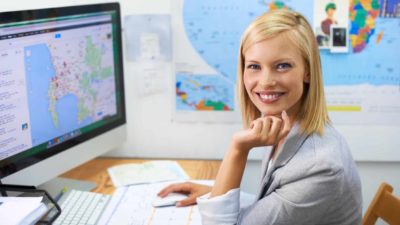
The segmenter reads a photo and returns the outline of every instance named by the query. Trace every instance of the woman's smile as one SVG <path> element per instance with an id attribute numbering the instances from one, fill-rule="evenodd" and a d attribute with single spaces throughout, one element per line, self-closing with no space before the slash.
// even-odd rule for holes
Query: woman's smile
<path id="1" fill-rule="evenodd" d="M 281 96 L 282 96 L 286 93 L 284 92 L 277 92 L 267 91 L 269 92 L 263 91 L 259 91 L 261 92 L 256 92 L 256 95 L 258 95 L 260 101 L 267 104 L 273 103 L 279 100 Z"/>

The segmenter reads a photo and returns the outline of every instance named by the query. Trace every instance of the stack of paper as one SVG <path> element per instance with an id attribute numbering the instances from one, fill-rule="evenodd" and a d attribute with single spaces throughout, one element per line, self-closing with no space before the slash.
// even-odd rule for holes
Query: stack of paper
<path id="1" fill-rule="evenodd" d="M 184 180 L 189 179 L 187 175 L 177 162 L 173 161 L 150 161 L 143 163 L 138 164 L 136 163 L 119 165 L 112 167 L 108 168 L 108 172 L 114 185 L 117 187 L 134 184 L 151 183 L 172 180 Z"/>
<path id="2" fill-rule="evenodd" d="M 42 197 L 0 197 L 0 218 L 1 224 L 14 225 L 29 224 L 33 224 L 41 218 L 41 217 L 47 210 L 46 206 L 42 202 Z"/>

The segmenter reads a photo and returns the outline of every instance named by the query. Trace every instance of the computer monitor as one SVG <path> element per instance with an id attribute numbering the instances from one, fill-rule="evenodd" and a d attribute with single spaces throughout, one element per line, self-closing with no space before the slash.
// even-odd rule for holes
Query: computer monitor
<path id="1" fill-rule="evenodd" d="M 120 12 L 119 3 L 100 4 L 64 7 L 0 13 L 0 181 L 5 184 L 39 185 L 71 169 L 120 145 L 126 138 L 126 121 L 124 95 Z"/>

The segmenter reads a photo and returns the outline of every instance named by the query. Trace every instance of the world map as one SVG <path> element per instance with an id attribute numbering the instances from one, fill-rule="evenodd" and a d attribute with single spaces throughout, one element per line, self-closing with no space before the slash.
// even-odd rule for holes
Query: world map
<path id="1" fill-rule="evenodd" d="M 250 22 L 257 16 L 268 11 L 283 8 L 293 9 L 303 14 L 312 25 L 314 0 L 297 1 L 293 0 L 279 1 L 246 1 L 245 5 L 241 0 L 221 0 L 217 1 L 209 0 L 200 1 L 190 0 L 185 0 L 183 7 L 183 21 L 186 34 L 197 54 L 211 67 L 219 74 L 213 80 L 219 79 L 218 86 L 212 89 L 205 89 L 201 92 L 184 88 L 191 86 L 184 84 L 190 79 L 183 79 L 184 74 L 177 75 L 176 83 L 180 85 L 180 91 L 186 93 L 184 101 L 181 95 L 176 95 L 177 110 L 204 110 L 204 108 L 188 107 L 189 104 L 211 101 L 218 101 L 217 94 L 211 94 L 207 92 L 217 93 L 219 88 L 230 90 L 230 94 L 220 99 L 230 102 L 234 102 L 234 85 L 236 81 L 236 66 L 241 34 Z M 400 64 L 397 56 L 400 49 L 400 23 L 398 17 L 386 17 L 381 14 L 384 1 L 372 0 L 351 0 L 349 11 L 349 53 L 333 54 L 327 50 L 321 50 L 324 84 L 328 87 L 362 85 L 380 86 L 385 85 L 398 87 L 400 82 Z M 399 0 L 393 0 L 386 4 L 398 4 Z M 208 84 L 202 84 L 203 80 L 197 80 L 200 87 Z M 215 108 L 212 110 L 223 110 L 223 108 Z M 191 77 L 198 74 L 190 74 Z M 225 105 L 229 105 L 226 101 Z"/>

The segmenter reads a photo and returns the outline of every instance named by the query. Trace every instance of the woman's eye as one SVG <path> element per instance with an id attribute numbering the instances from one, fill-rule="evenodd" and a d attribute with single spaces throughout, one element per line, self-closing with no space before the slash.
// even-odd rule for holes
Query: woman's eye
<path id="1" fill-rule="evenodd" d="M 259 65 L 255 64 L 251 64 L 247 66 L 247 69 L 258 70 L 261 68 Z"/>
<path id="2" fill-rule="evenodd" d="M 278 64 L 276 68 L 277 68 L 278 71 L 284 71 L 292 67 L 291 64 L 287 63 L 281 63 L 279 64 Z"/>

